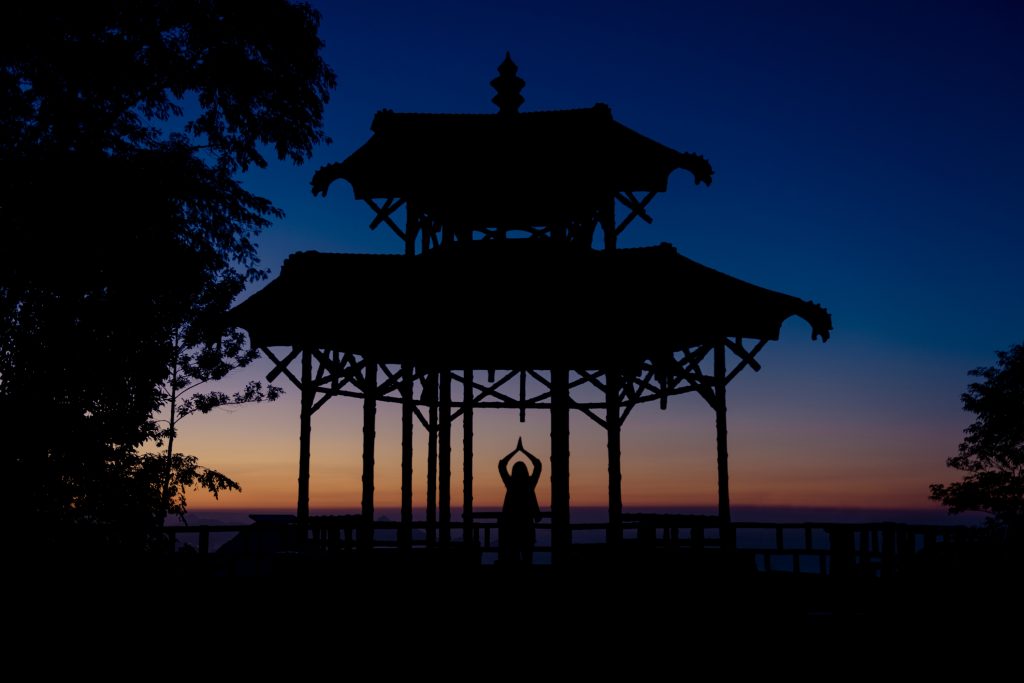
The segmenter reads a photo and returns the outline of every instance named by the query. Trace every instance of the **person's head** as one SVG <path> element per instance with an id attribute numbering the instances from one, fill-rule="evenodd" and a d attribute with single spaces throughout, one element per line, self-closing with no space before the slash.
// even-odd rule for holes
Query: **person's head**
<path id="1" fill-rule="evenodd" d="M 529 480 L 529 475 L 528 470 L 525 463 L 520 460 L 513 465 L 511 473 L 511 477 L 514 481 Z"/>

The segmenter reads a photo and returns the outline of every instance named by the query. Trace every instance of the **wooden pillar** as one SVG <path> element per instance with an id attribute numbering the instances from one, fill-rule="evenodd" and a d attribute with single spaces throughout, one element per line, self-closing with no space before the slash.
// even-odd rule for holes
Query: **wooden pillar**
<path id="1" fill-rule="evenodd" d="M 450 543 L 451 535 L 451 385 L 451 373 L 446 370 L 439 374 L 440 383 L 439 388 L 438 448 L 439 480 L 439 526 L 440 542 L 442 546 L 446 546 Z"/>
<path id="2" fill-rule="evenodd" d="M 464 371 L 463 401 L 464 405 L 462 416 L 463 420 L 463 534 L 464 543 L 469 544 L 473 539 L 473 402 L 473 372 L 470 368 Z"/>
<path id="3" fill-rule="evenodd" d="M 551 370 L 551 504 L 552 546 L 555 562 L 571 544 L 569 477 L 569 406 L 568 369 L 556 368 Z"/>
<path id="4" fill-rule="evenodd" d="M 304 546 L 308 530 L 309 518 L 309 487 L 311 444 L 311 418 L 315 393 L 312 380 L 312 355 L 310 349 L 304 349 L 301 354 L 300 440 L 297 513 L 300 543 Z"/>
<path id="5" fill-rule="evenodd" d="M 735 540 L 731 523 L 731 514 L 729 490 L 727 428 L 726 414 L 727 406 L 726 400 L 725 343 L 719 342 L 714 347 L 714 387 L 716 426 L 719 511 L 723 547 L 730 549 L 734 547 Z"/>
<path id="6" fill-rule="evenodd" d="M 436 497 L 437 491 L 437 425 L 438 421 L 437 398 L 437 374 L 429 371 L 424 378 L 423 397 L 428 403 L 428 438 L 427 467 L 426 518 L 427 545 L 432 546 L 436 539 L 437 503 Z"/>
<path id="7" fill-rule="evenodd" d="M 362 511 L 361 530 L 359 538 L 362 548 L 371 548 L 373 541 L 374 504 L 374 457 L 377 383 L 377 363 L 368 357 L 365 361 L 365 370 L 363 410 L 363 426 Z"/>
<path id="8" fill-rule="evenodd" d="M 608 460 L 608 474 L 609 478 L 608 491 L 609 500 L 608 515 L 609 523 L 607 541 L 610 544 L 618 543 L 622 537 L 622 506 L 621 483 L 621 410 L 619 393 L 620 387 L 620 376 L 617 370 L 609 369 L 606 373 L 606 421 Z"/>
<path id="9" fill-rule="evenodd" d="M 401 473 L 401 520 L 400 547 L 404 550 L 410 549 L 412 540 L 412 487 L 413 465 L 413 402 L 412 379 L 413 367 L 411 363 L 403 363 L 402 368 L 401 390 L 402 402 Z"/>

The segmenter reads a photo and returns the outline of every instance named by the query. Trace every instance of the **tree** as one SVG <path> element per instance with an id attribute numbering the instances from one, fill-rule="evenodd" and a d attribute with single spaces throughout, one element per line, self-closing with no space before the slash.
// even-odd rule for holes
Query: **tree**
<path id="1" fill-rule="evenodd" d="M 948 466 L 966 473 L 962 480 L 948 485 L 931 484 L 931 498 L 947 506 L 951 514 L 969 511 L 981 511 L 991 515 L 991 523 L 1008 526 L 1014 536 L 1021 531 L 1024 520 L 1024 344 L 1016 344 L 1006 351 L 998 351 L 996 366 L 975 368 L 968 374 L 981 380 L 970 384 L 962 397 L 964 409 L 977 417 L 967 429 L 958 453 L 947 460 Z"/>
<path id="2" fill-rule="evenodd" d="M 152 496 L 151 465 L 137 449 L 162 431 L 153 418 L 169 401 L 161 386 L 179 360 L 172 339 L 185 323 L 213 349 L 223 349 L 223 313 L 231 301 L 218 294 L 266 276 L 258 267 L 254 239 L 280 212 L 267 200 L 243 189 L 237 172 L 267 164 L 264 153 L 300 163 L 324 140 L 321 115 L 336 76 L 320 57 L 319 14 L 307 5 L 274 0 L 241 3 L 228 0 L 104 0 L 88 3 L 59 0 L 49 3 L 17 3 L 7 8 L 0 26 L 0 434 L 11 486 L 6 500 L 16 526 L 29 529 L 27 537 L 59 544 L 88 526 L 88 537 L 120 542 L 168 511 L 159 509 L 166 496 Z M 220 302 L 197 316 L 196 302 Z"/>
<path id="3" fill-rule="evenodd" d="M 222 490 L 242 490 L 237 483 L 219 472 L 199 465 L 197 457 L 178 453 L 174 449 L 179 422 L 194 413 L 207 413 L 221 407 L 276 400 L 283 390 L 270 384 L 264 389 L 261 382 L 249 381 L 241 391 L 228 394 L 218 390 L 201 392 L 199 388 L 223 378 L 233 371 L 248 365 L 258 357 L 258 352 L 247 345 L 244 334 L 236 329 L 226 330 L 215 340 L 204 338 L 210 329 L 220 329 L 214 325 L 206 324 L 202 317 L 207 311 L 221 312 L 224 307 L 224 302 L 208 301 L 196 306 L 196 315 L 174 329 L 171 342 L 172 357 L 170 374 L 159 387 L 167 417 L 155 422 L 165 425 L 156 434 L 157 447 L 167 445 L 161 454 L 146 453 L 144 457 L 157 463 L 150 468 L 154 474 L 152 484 L 160 498 L 157 506 L 160 516 L 173 515 L 184 521 L 187 508 L 186 491 L 197 486 L 212 492 L 216 498 Z M 234 281 L 210 290 L 229 302 L 235 298 L 240 282 Z"/>

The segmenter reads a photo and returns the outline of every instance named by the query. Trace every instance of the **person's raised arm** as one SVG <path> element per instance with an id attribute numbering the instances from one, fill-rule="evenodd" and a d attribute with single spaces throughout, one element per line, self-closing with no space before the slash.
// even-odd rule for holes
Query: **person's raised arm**
<path id="1" fill-rule="evenodd" d="M 539 481 L 542 470 L 542 461 L 536 457 L 531 453 L 522 448 L 524 454 L 530 461 L 534 469 L 530 476 L 531 483 L 534 487 Z"/>
<path id="2" fill-rule="evenodd" d="M 513 451 L 502 458 L 499 462 L 499 472 L 502 480 L 505 485 L 508 486 L 511 478 L 508 469 L 508 463 L 513 458 L 517 451 Z"/>

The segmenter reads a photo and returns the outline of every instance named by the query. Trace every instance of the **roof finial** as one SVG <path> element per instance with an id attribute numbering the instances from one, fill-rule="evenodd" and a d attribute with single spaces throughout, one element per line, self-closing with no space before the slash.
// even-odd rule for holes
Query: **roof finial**
<path id="1" fill-rule="evenodd" d="M 499 76 L 491 81 L 490 85 L 495 89 L 497 94 L 492 98 L 492 102 L 499 108 L 499 112 L 503 114 L 516 114 L 524 99 L 520 92 L 525 85 L 525 81 L 516 75 L 518 70 L 517 65 L 511 60 L 510 53 L 506 51 L 506 57 L 498 68 Z"/>

